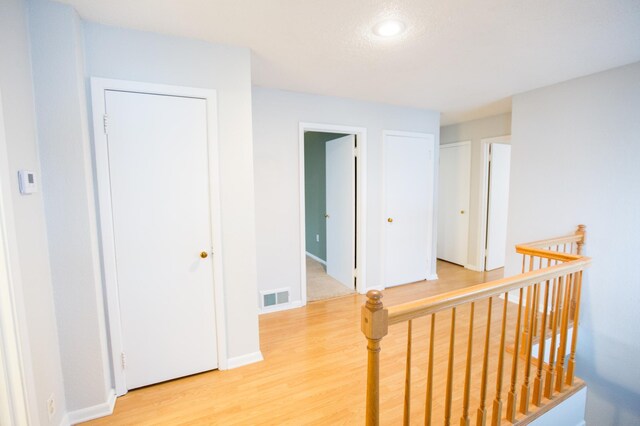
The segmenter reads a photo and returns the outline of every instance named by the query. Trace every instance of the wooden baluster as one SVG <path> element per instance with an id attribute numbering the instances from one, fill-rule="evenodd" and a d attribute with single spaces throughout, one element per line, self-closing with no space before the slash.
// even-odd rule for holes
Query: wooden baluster
<path id="1" fill-rule="evenodd" d="M 366 425 L 369 426 L 379 425 L 379 371 L 380 367 L 379 362 L 380 342 L 388 331 L 388 312 L 383 307 L 381 299 L 383 296 L 381 292 L 376 290 L 370 290 L 367 294 L 367 301 L 361 310 L 361 329 L 367 340 L 368 359 L 367 378 L 366 411 Z"/>
<path id="2" fill-rule="evenodd" d="M 565 307 L 562 312 L 562 321 L 560 331 L 560 343 L 557 356 L 557 368 L 555 388 L 557 392 L 562 392 L 564 387 L 564 368 L 566 349 L 568 330 L 568 323 L 569 311 L 566 307 L 571 299 L 571 291 L 573 278 L 573 274 L 567 275 L 567 281 L 565 287 L 564 305 Z"/>
<path id="3" fill-rule="evenodd" d="M 517 394 L 516 387 L 517 377 L 518 353 L 520 332 L 522 308 L 524 291 L 521 287 L 519 293 L 519 300 L 515 333 L 514 352 L 512 357 L 511 380 L 507 403 L 507 418 L 511 423 L 515 423 L 516 413 L 516 408 Z"/>
<path id="4" fill-rule="evenodd" d="M 579 313 L 581 292 L 582 276 L 582 271 L 578 271 L 576 276 L 575 289 L 576 306 L 573 324 L 571 347 L 570 357 L 567 368 L 567 372 L 566 383 L 568 386 L 572 386 L 574 382 L 575 358 L 578 335 L 579 317 Z"/>
<path id="5" fill-rule="evenodd" d="M 533 336 L 534 337 L 538 336 L 538 312 L 537 308 L 539 303 L 539 296 L 540 298 L 539 291 L 534 293 L 536 296 L 534 302 L 534 306 L 536 306 L 535 314 L 533 316 L 533 320 L 531 326 L 531 332 Z M 542 269 L 542 258 L 539 258 L 539 268 L 537 269 Z"/>
<path id="6" fill-rule="evenodd" d="M 471 302 L 469 326 L 468 340 L 467 355 L 465 375 L 465 381 L 463 397 L 463 413 L 460 422 L 460 426 L 470 426 L 469 408 L 470 388 L 471 365 L 472 357 L 473 335 L 473 327 L 475 306 L 475 302 Z"/>
<path id="7" fill-rule="evenodd" d="M 585 242 L 586 230 L 586 225 L 578 225 L 578 229 L 576 232 L 576 234 L 581 236 L 581 240 L 577 241 L 577 254 L 582 256 L 583 247 Z M 576 311 L 577 301 L 575 297 L 575 292 L 573 292 L 574 295 L 571 300 L 571 304 L 570 319 L 575 321 L 576 317 Z"/>
<path id="8" fill-rule="evenodd" d="M 503 307 L 502 324 L 497 371 L 496 388 L 496 395 L 493 403 L 492 426 L 501 426 L 502 410 L 502 388 L 505 345 L 506 335 L 507 314 L 508 300 L 508 293 L 505 293 Z M 513 356 L 517 356 L 517 350 Z"/>
<path id="9" fill-rule="evenodd" d="M 545 386 L 544 396 L 550 400 L 553 396 L 553 382 L 555 375 L 555 363 L 556 343 L 558 331 L 559 312 L 560 312 L 559 306 L 563 292 L 564 281 L 564 277 L 560 277 L 558 280 L 557 287 L 555 290 L 555 298 L 556 304 L 552 318 L 552 323 L 551 336 L 549 362 L 544 382 Z"/>
<path id="10" fill-rule="evenodd" d="M 586 226 L 582 224 L 580 224 L 577 229 L 576 234 L 580 235 L 582 239 L 577 242 L 577 252 L 578 256 L 583 254 L 583 247 L 585 243 L 586 237 Z"/>
<path id="11" fill-rule="evenodd" d="M 532 300 L 532 289 L 530 285 L 526 291 L 526 299 L 524 321 L 524 327 L 523 334 L 522 338 L 523 344 L 520 349 L 521 354 L 525 356 L 526 345 L 523 343 L 528 341 L 528 338 L 532 324 L 529 322 L 530 318 L 530 312 Z M 529 272 L 533 270 L 534 257 L 530 255 Z"/>
<path id="12" fill-rule="evenodd" d="M 541 404 L 543 390 L 542 387 L 542 372 L 544 364 L 544 354 L 546 338 L 546 329 L 547 315 L 549 296 L 550 281 L 548 279 L 545 283 L 544 299 L 543 308 L 543 312 L 539 344 L 536 376 L 534 380 L 533 402 L 538 408 Z"/>
<path id="13" fill-rule="evenodd" d="M 553 322 L 552 320 L 555 313 L 557 309 L 556 306 L 556 290 L 558 282 L 558 278 L 554 278 L 552 287 L 551 296 L 552 296 L 550 313 L 551 319 L 548 321 L 549 325 L 549 329 L 551 330 L 553 326 Z M 558 264 L 557 260 L 554 259 L 552 262 L 552 266 L 556 266 Z"/>
<path id="14" fill-rule="evenodd" d="M 433 397 L 432 393 L 433 389 L 433 369 L 434 355 L 435 333 L 435 327 L 436 315 L 435 313 L 431 315 L 430 344 L 429 342 L 429 358 L 427 370 L 427 387 L 426 391 L 425 414 L 425 426 L 431 426 L 432 403 Z"/>
<path id="15" fill-rule="evenodd" d="M 445 426 L 450 426 L 451 420 L 452 390 L 453 392 L 453 369 L 454 355 L 455 333 L 455 327 L 456 307 L 452 308 L 451 321 L 450 341 L 448 362 L 447 377 L 446 391 L 445 398 L 445 418 L 444 422 Z"/>
<path id="16" fill-rule="evenodd" d="M 528 336 L 528 340 L 522 344 L 526 347 L 524 366 L 524 381 L 521 388 L 520 405 L 520 412 L 528 415 L 529 409 L 530 381 L 531 357 L 533 338 L 532 329 Z M 539 285 L 534 283 L 532 292 L 533 294 L 533 302 L 531 308 L 531 324 L 534 324 L 534 317 L 537 316 L 537 312 Z"/>
<path id="17" fill-rule="evenodd" d="M 406 363 L 405 384 L 404 407 L 404 421 L 403 423 L 405 426 L 410 424 L 410 403 L 411 381 L 411 355 L 412 343 L 412 320 L 408 320 L 408 325 L 407 348 Z"/>
<path id="18" fill-rule="evenodd" d="M 477 411 L 477 417 L 476 426 L 485 426 L 486 422 L 486 399 L 488 367 L 489 349 L 491 325 L 492 305 L 493 298 L 491 296 L 488 300 L 488 308 L 484 350 L 482 371 L 480 393 L 480 405 Z"/>

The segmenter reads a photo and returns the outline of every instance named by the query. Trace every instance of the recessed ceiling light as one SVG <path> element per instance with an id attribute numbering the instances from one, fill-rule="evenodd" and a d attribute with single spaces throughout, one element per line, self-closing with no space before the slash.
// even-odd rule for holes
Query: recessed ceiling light
<path id="1" fill-rule="evenodd" d="M 405 24 L 398 20 L 393 19 L 389 19 L 381 22 L 374 26 L 373 31 L 376 35 L 383 37 L 391 37 L 396 36 L 402 33 L 406 28 Z"/>

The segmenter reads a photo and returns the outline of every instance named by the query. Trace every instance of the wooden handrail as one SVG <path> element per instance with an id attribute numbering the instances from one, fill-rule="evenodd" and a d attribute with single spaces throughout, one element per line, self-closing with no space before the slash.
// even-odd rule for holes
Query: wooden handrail
<path id="1" fill-rule="evenodd" d="M 516 245 L 516 252 L 519 254 L 538 257 L 546 259 L 558 260 L 565 262 L 582 259 L 584 257 L 579 255 L 569 253 L 557 252 L 550 250 L 539 248 L 534 248 L 524 245 Z"/>
<path id="2" fill-rule="evenodd" d="M 585 225 L 581 224 L 580 226 L 579 224 L 575 233 L 571 235 L 536 241 L 525 243 L 520 244 L 520 246 L 525 246 L 533 248 L 542 248 L 560 245 L 561 244 L 573 243 L 577 243 L 579 247 L 585 243 L 586 229 Z M 581 255 L 581 252 L 577 253 Z"/>
<path id="3" fill-rule="evenodd" d="M 525 246 L 535 248 L 541 248 L 553 246 L 575 242 L 576 243 L 583 239 L 583 235 L 576 233 L 576 234 L 555 238 L 525 243 L 519 244 L 521 246 Z"/>
<path id="4" fill-rule="evenodd" d="M 402 304 L 386 308 L 388 315 L 388 326 L 438 312 L 453 307 L 520 289 L 542 281 L 552 280 L 562 276 L 582 270 L 592 263 L 591 257 L 580 257 L 579 259 L 538 270 L 531 271 L 526 273 L 464 288 Z"/>
<path id="5" fill-rule="evenodd" d="M 362 307 L 361 328 L 368 341 L 367 400 L 366 425 L 378 425 L 380 416 L 380 341 L 388 333 L 390 325 L 408 321 L 403 424 L 409 424 L 412 408 L 411 397 L 412 340 L 413 320 L 431 316 L 426 378 L 425 425 L 432 424 L 435 323 L 436 314 L 445 310 L 451 311 L 444 399 L 444 424 L 450 424 L 453 418 L 453 400 L 462 401 L 461 425 L 470 425 L 472 358 L 476 358 L 474 346 L 474 308 L 477 302 L 488 301 L 482 357 L 482 369 L 477 412 L 477 424 L 484 425 L 487 418 L 487 402 L 488 358 L 491 351 L 491 311 L 494 298 L 504 297 L 497 370 L 493 370 L 496 376 L 496 390 L 491 417 L 491 425 L 500 425 L 502 416 L 502 383 L 505 364 L 505 339 L 508 329 L 512 330 L 515 342 L 508 379 L 506 419 L 513 424 L 534 409 L 543 405 L 542 397 L 553 398 L 554 391 L 561 394 L 574 386 L 574 379 L 577 326 L 583 270 L 591 264 L 591 259 L 582 255 L 586 232 L 584 225 L 579 225 L 577 232 L 573 235 L 516 245 L 516 252 L 523 255 L 523 269 L 521 274 L 389 307 L 383 307 L 381 292 L 374 290 L 367 292 L 368 302 Z M 456 308 L 468 304 L 470 308 L 466 350 L 464 374 L 463 396 L 453 396 L 454 357 L 456 334 Z M 512 290 L 520 292 L 515 327 L 508 319 L 509 294 Z M 550 356 L 545 356 L 545 337 L 551 331 Z M 535 358 L 532 352 L 536 335 L 541 339 Z M 518 375 L 518 360 L 521 356 L 523 365 Z M 574 330 L 569 331 L 571 321 Z M 521 387 L 518 394 L 518 382 Z"/>

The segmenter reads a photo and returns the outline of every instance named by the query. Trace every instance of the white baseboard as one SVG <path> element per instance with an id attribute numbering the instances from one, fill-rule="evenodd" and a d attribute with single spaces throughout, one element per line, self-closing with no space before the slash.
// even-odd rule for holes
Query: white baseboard
<path id="1" fill-rule="evenodd" d="M 227 369 L 232 369 L 262 361 L 264 359 L 260 351 L 247 354 L 236 357 L 230 358 L 227 361 Z"/>
<path id="2" fill-rule="evenodd" d="M 484 268 L 478 266 L 473 264 L 468 264 L 463 266 L 465 267 L 463 268 L 478 272 L 484 272 Z"/>
<path id="3" fill-rule="evenodd" d="M 433 280 L 437 280 L 438 278 L 438 277 L 437 273 L 432 273 L 434 274 L 429 274 L 426 279 L 429 281 Z"/>
<path id="4" fill-rule="evenodd" d="M 326 265 L 326 261 L 325 261 L 314 255 L 308 252 L 306 252 L 306 256 L 307 256 L 324 265 Z"/>
<path id="5" fill-rule="evenodd" d="M 302 301 L 298 300 L 299 301 L 293 301 L 289 303 L 271 306 L 259 309 L 259 315 L 281 311 L 297 308 L 301 307 L 305 305 Z"/>
<path id="6" fill-rule="evenodd" d="M 111 415 L 114 409 L 116 400 L 116 394 L 115 389 L 110 389 L 106 402 L 89 407 L 69 412 L 64 416 L 60 426 L 66 426 L 73 425 L 106 416 Z"/>
<path id="7" fill-rule="evenodd" d="M 368 287 L 362 291 L 358 291 L 359 294 L 366 294 L 368 291 L 373 290 L 381 291 L 385 290 L 385 287 L 383 286 L 370 286 L 372 287 Z"/>

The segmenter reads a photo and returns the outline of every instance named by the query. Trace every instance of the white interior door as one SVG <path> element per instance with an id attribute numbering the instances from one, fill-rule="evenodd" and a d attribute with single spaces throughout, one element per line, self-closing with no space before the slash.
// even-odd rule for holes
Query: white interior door
<path id="1" fill-rule="evenodd" d="M 507 144 L 492 143 L 490 147 L 488 209 L 487 216 L 486 260 L 485 265 L 485 270 L 491 270 L 504 267 L 505 263 L 506 237 L 507 229 L 509 187 L 510 165 L 510 156 L 511 146 Z"/>
<path id="2" fill-rule="evenodd" d="M 434 139 L 432 135 L 422 137 L 386 135 L 384 152 L 385 158 L 384 181 L 386 222 L 384 272 L 384 285 L 388 287 L 427 279 L 430 271 L 430 249 L 432 242 L 434 171 Z"/>
<path id="3" fill-rule="evenodd" d="M 327 274 L 351 289 L 354 289 L 355 237 L 355 159 L 354 155 L 355 141 L 355 135 L 349 135 L 336 139 L 327 141 L 325 146 L 326 154 L 326 249 Z"/>
<path id="4" fill-rule="evenodd" d="M 440 146 L 439 189 L 437 258 L 464 266 L 468 263 L 469 209 L 470 183 L 471 151 L 470 141 Z"/>
<path id="5" fill-rule="evenodd" d="M 117 276 L 125 366 L 126 387 L 130 389 L 216 368 L 217 354 L 213 282 L 207 127 L 207 107 L 205 99 L 115 91 L 106 91 L 105 96 L 109 125 L 107 138 Z"/>

